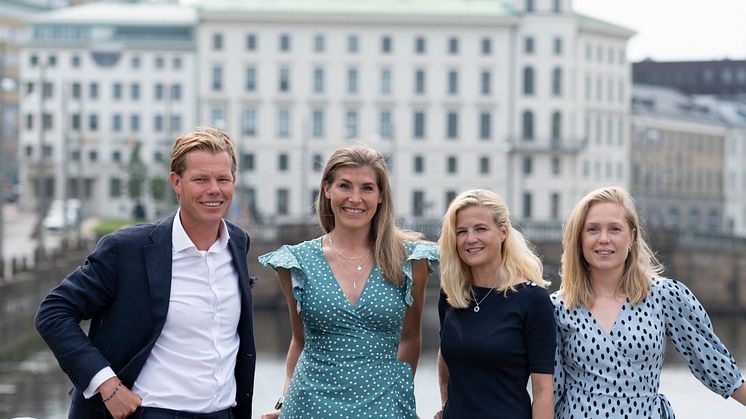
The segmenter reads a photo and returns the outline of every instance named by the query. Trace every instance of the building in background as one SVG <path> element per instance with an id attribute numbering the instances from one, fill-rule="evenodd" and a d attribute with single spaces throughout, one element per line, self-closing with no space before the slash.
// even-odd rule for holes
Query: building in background
<path id="1" fill-rule="evenodd" d="M 77 198 L 83 201 L 84 214 L 128 219 L 139 202 L 143 205 L 148 217 L 153 218 L 159 210 L 172 207 L 167 179 L 169 157 L 174 137 L 195 126 L 197 94 L 195 80 L 197 68 L 195 35 L 196 15 L 192 8 L 171 4 L 135 4 L 97 2 L 45 13 L 28 21 L 29 36 L 20 55 L 21 133 L 20 137 L 21 181 L 26 194 L 23 204 L 35 209 L 53 198 Z"/>
<path id="2" fill-rule="evenodd" d="M 746 96 L 746 60 L 732 60 L 727 59 L 715 61 L 671 61 L 659 62 L 651 60 L 646 60 L 633 64 L 633 83 L 663 86 L 674 88 L 689 94 L 703 94 L 732 97 L 737 96 Z"/>
<path id="3" fill-rule="evenodd" d="M 229 130 L 237 140 L 240 153 L 242 204 L 258 220 L 281 222 L 302 219 L 310 215 L 324 162 L 336 147 L 355 140 L 370 144 L 388 156 L 398 215 L 407 219 L 433 220 L 440 217 L 454 195 L 470 187 L 491 188 L 506 197 L 515 218 L 527 222 L 550 222 L 557 225 L 584 192 L 604 184 L 627 185 L 630 72 L 625 49 L 631 30 L 572 12 L 571 0 L 524 0 L 511 3 L 493 0 L 301 0 L 283 2 L 203 0 L 199 6 L 199 120 Z"/>
<path id="4" fill-rule="evenodd" d="M 20 74 L 20 48 L 25 30 L 25 23 L 32 15 L 63 5 L 59 3 L 27 0 L 23 1 L 0 0 L 0 169 L 0 199 L 15 199 L 18 168 L 19 108 L 19 99 L 18 90 Z"/>
<path id="5" fill-rule="evenodd" d="M 724 216 L 726 205 L 726 189 L 724 185 L 724 170 L 727 157 L 726 139 L 729 135 L 729 128 L 713 108 L 697 102 L 691 97 L 669 88 L 658 86 L 634 85 L 632 96 L 632 140 L 630 156 L 632 172 L 630 189 L 637 201 L 641 215 L 648 226 L 655 228 L 665 228 L 695 232 L 721 233 L 727 230 Z"/>

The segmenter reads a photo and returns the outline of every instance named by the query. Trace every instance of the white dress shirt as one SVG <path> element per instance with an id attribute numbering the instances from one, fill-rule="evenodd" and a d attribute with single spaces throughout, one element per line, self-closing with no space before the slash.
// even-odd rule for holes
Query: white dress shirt
<path id="1" fill-rule="evenodd" d="M 206 251 L 198 250 L 184 230 L 177 211 L 173 225 L 172 277 L 169 307 L 164 327 L 131 390 L 141 397 L 143 406 L 156 407 L 193 412 L 208 413 L 234 406 L 236 389 L 234 372 L 239 344 L 237 329 L 241 310 L 239 282 L 228 246 L 229 235 L 226 224 L 222 223 L 218 240 Z M 96 378 L 105 377 L 92 389 L 94 395 L 98 386 L 109 376 L 104 369 L 94 377 L 86 391 L 91 390 Z"/>

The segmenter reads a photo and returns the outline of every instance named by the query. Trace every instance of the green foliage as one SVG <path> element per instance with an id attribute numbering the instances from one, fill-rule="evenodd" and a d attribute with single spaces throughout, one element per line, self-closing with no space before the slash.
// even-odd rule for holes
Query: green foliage
<path id="1" fill-rule="evenodd" d="M 115 231 L 123 227 L 129 226 L 136 222 L 132 220 L 114 219 L 101 219 L 100 222 L 93 227 L 93 231 L 96 237 L 100 237 Z"/>

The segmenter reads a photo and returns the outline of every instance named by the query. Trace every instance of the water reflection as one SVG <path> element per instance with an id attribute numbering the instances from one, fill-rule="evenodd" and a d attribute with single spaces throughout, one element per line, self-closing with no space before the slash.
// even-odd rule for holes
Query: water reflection
<path id="1" fill-rule="evenodd" d="M 70 387 L 69 381 L 60 371 L 54 359 L 39 340 L 28 347 L 23 354 L 0 361 L 0 418 L 7 418 L 27 416 L 40 419 L 62 419 L 66 417 L 68 402 L 67 391 Z M 281 389 L 284 378 L 284 357 L 290 337 L 287 311 L 256 311 L 255 323 L 258 358 L 254 404 L 255 417 L 273 405 Z M 744 408 L 732 400 L 724 401 L 701 385 L 689 372 L 669 343 L 669 353 L 662 378 L 661 392 L 669 398 L 679 419 L 710 418 L 727 419 L 744 418 Z M 434 307 L 430 306 L 423 316 L 423 353 L 416 380 L 416 394 L 419 413 L 423 419 L 432 417 L 439 405 L 435 356 L 438 329 L 437 314 Z M 734 317 L 715 317 L 713 321 L 716 331 L 738 362 L 742 371 L 746 371 L 746 323 Z"/>

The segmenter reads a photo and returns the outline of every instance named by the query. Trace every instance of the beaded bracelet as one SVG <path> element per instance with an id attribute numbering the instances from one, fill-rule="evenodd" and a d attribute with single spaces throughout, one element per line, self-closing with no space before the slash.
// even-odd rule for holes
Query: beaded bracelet
<path id="1" fill-rule="evenodd" d="M 104 404 L 105 403 L 109 401 L 114 397 L 121 386 L 122 384 L 122 382 L 120 381 L 115 388 L 111 394 L 107 397 L 103 399 Z"/>

